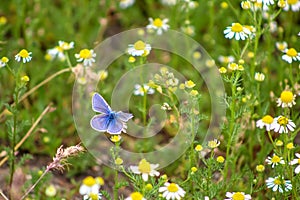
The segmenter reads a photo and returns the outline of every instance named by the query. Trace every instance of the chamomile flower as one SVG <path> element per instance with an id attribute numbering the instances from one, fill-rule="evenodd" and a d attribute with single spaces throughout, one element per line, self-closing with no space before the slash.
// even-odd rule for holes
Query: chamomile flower
<path id="1" fill-rule="evenodd" d="M 131 6 L 135 3 L 135 0 L 120 0 L 119 6 L 121 7 L 119 8 L 125 9 Z"/>
<path id="2" fill-rule="evenodd" d="M 185 195 L 186 192 L 178 185 L 176 183 L 172 183 L 166 182 L 163 186 L 159 188 L 159 192 L 163 193 L 162 195 L 165 199 L 170 200 L 178 200 L 182 199 Z"/>
<path id="3" fill-rule="evenodd" d="M 299 165 L 295 168 L 295 173 L 298 174 L 300 173 L 300 154 L 298 153 L 297 153 L 294 155 L 298 158 L 293 159 L 290 163 L 290 165 L 297 165 L 295 164 Z"/>
<path id="4" fill-rule="evenodd" d="M 142 174 L 142 177 L 144 181 L 148 181 L 148 176 L 159 176 L 160 173 L 159 172 L 155 170 L 159 165 L 160 164 L 150 164 L 146 159 L 142 159 L 139 163 L 139 165 L 137 166 L 130 166 L 131 171 L 136 174 Z"/>
<path id="5" fill-rule="evenodd" d="M 291 120 L 286 117 L 282 116 L 277 116 L 279 117 L 274 118 L 274 122 L 271 126 L 271 130 L 272 129 L 275 131 L 273 132 L 284 133 L 288 133 L 290 131 L 294 131 L 296 127 L 295 123 Z"/>
<path id="6" fill-rule="evenodd" d="M 242 9 L 247 10 L 251 8 L 252 4 L 250 1 L 246 0 L 247 1 L 242 1 L 241 4 Z"/>
<path id="7" fill-rule="evenodd" d="M 257 72 L 255 73 L 255 77 L 254 77 L 256 81 L 260 82 L 264 81 L 265 77 L 265 75 L 263 73 Z"/>
<path id="8" fill-rule="evenodd" d="M 283 41 L 284 42 L 276 42 L 275 44 L 277 49 L 280 51 L 284 52 L 285 48 L 286 50 L 288 46 L 287 42 Z"/>
<path id="9" fill-rule="evenodd" d="M 296 99 L 296 95 L 291 92 L 291 91 L 286 90 L 281 93 L 280 98 L 277 99 L 277 106 L 280 107 L 284 108 L 287 107 L 291 107 L 296 104 L 295 99 Z"/>
<path id="10" fill-rule="evenodd" d="M 90 198 L 90 193 L 93 196 L 95 196 L 95 194 L 99 194 L 100 185 L 97 182 L 93 177 L 89 176 L 83 180 L 82 184 L 79 189 L 79 193 L 82 195 L 84 195 L 84 199 L 90 199 L 95 200 L 92 198 Z"/>
<path id="11" fill-rule="evenodd" d="M 69 50 L 74 48 L 74 42 L 72 42 L 68 43 L 63 41 L 59 41 L 58 43 L 60 48 L 62 48 L 64 50 Z"/>
<path id="12" fill-rule="evenodd" d="M 15 57 L 15 60 L 18 62 L 20 62 L 22 59 L 23 63 L 30 62 L 31 58 L 32 60 L 32 55 L 31 57 L 32 52 L 28 52 L 26 49 L 22 49 Z"/>
<path id="13" fill-rule="evenodd" d="M 149 94 L 154 94 L 155 90 L 153 88 L 149 87 L 150 86 L 146 84 L 142 84 L 144 85 L 142 86 L 138 84 L 137 84 L 133 87 L 135 87 L 134 94 L 135 95 L 139 96 L 143 96 L 146 94 L 144 93 Z"/>
<path id="14" fill-rule="evenodd" d="M 270 131 L 272 127 L 273 121 L 274 123 L 274 119 L 273 117 L 269 115 L 265 115 L 264 117 L 256 122 L 256 127 L 259 127 L 261 129 L 265 126 L 267 131 Z"/>
<path id="15" fill-rule="evenodd" d="M 298 0 L 288 0 L 286 1 L 286 5 L 283 9 L 286 11 L 291 10 L 294 12 L 298 12 L 300 9 L 300 1 Z"/>
<path id="16" fill-rule="evenodd" d="M 239 23 L 232 23 L 232 25 L 225 28 L 227 29 L 224 30 L 225 38 L 231 39 L 234 38 L 236 40 L 245 40 L 251 33 L 251 31 L 243 26 Z"/>
<path id="17" fill-rule="evenodd" d="M 131 195 L 124 200 L 146 200 L 140 192 L 134 192 L 132 193 L 131 194 Z"/>
<path id="18" fill-rule="evenodd" d="M 208 142 L 208 147 L 210 147 L 212 149 L 216 148 L 220 145 L 220 141 L 216 139 L 213 140 L 209 141 Z"/>
<path id="19" fill-rule="evenodd" d="M 10 60 L 6 57 L 2 57 L 0 60 L 0 67 L 2 67 L 6 66 L 9 61 Z"/>
<path id="20" fill-rule="evenodd" d="M 91 193 L 84 195 L 83 196 L 83 200 L 101 200 L 102 198 L 102 194 L 100 192 L 94 193 L 91 192 Z"/>
<path id="21" fill-rule="evenodd" d="M 75 54 L 76 59 L 77 57 L 77 62 L 82 62 L 83 60 L 83 65 L 86 66 L 92 66 L 92 63 L 96 62 L 95 61 L 96 53 L 94 53 L 94 50 L 92 50 L 84 49 L 80 51 L 79 54 Z"/>
<path id="22" fill-rule="evenodd" d="M 284 180 L 284 177 L 278 176 L 276 177 L 269 177 L 266 181 L 267 188 L 271 188 L 272 190 L 272 191 L 276 192 L 274 191 L 279 191 L 280 193 L 287 192 L 291 190 L 292 190 L 292 185 L 290 180 Z"/>
<path id="23" fill-rule="evenodd" d="M 271 165 L 272 169 L 273 168 L 279 164 L 285 164 L 285 162 L 282 157 L 280 157 L 275 154 L 274 153 L 272 157 L 268 156 L 266 160 L 267 164 Z"/>
<path id="24" fill-rule="evenodd" d="M 146 43 L 140 40 L 139 40 L 133 44 L 129 44 L 128 46 L 128 50 L 127 50 L 130 55 L 135 56 L 146 56 L 150 53 L 151 49 L 151 48 L 150 44 L 146 44 Z"/>
<path id="25" fill-rule="evenodd" d="M 150 24 L 145 27 L 150 31 L 152 31 L 152 30 L 156 31 L 157 35 L 161 35 L 162 33 L 167 31 L 169 29 L 169 25 L 167 24 L 169 20 L 167 19 L 163 19 L 163 20 L 159 18 L 154 18 L 156 19 L 150 18 L 149 19 Z"/>
<path id="26" fill-rule="evenodd" d="M 226 192 L 226 197 L 229 197 L 224 200 L 249 200 L 251 199 L 251 195 L 247 194 L 246 194 L 243 192 Z"/>
<path id="27" fill-rule="evenodd" d="M 291 64 L 294 61 L 300 61 L 300 53 L 298 52 L 293 48 L 288 48 L 290 49 L 285 49 L 283 52 L 286 54 L 282 55 L 282 59 L 287 62 Z"/>
<path id="28" fill-rule="evenodd" d="M 176 5 L 177 1 L 180 1 L 178 0 L 161 0 L 161 2 L 163 5 L 172 6 Z"/>
<path id="29" fill-rule="evenodd" d="M 264 5 L 269 6 L 274 4 L 274 0 L 257 0 L 258 2 L 262 2 Z"/>
<path id="30" fill-rule="evenodd" d="M 47 50 L 47 55 L 49 55 L 50 59 L 51 60 L 55 59 L 57 57 L 60 61 L 64 61 L 66 58 L 62 48 L 60 46 L 56 46 L 56 47 Z"/>
<path id="31" fill-rule="evenodd" d="M 47 197 L 52 197 L 56 196 L 57 192 L 57 191 L 54 185 L 50 184 L 52 185 L 50 185 L 46 188 L 45 193 Z"/>
<path id="32" fill-rule="evenodd" d="M 232 56 L 231 55 L 227 56 L 222 56 L 222 55 L 218 57 L 218 60 L 219 62 L 227 65 L 229 63 L 233 63 L 235 60 L 236 59 Z"/>

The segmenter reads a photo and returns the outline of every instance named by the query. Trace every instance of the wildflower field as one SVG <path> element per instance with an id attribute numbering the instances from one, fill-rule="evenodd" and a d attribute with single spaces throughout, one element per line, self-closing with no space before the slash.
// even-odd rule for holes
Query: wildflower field
<path id="1" fill-rule="evenodd" d="M 300 0 L 97 0 L 49 1 L 35 0 L 13 0 L 0 2 L 0 200 L 74 200 L 78 199 L 91 200 L 105 199 L 110 200 L 189 200 L 230 199 L 234 200 L 265 199 L 300 199 L 300 72 Z"/>

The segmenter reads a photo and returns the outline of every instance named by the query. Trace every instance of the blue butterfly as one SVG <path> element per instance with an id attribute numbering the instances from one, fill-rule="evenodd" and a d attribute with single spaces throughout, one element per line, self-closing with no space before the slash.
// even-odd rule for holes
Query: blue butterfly
<path id="1" fill-rule="evenodd" d="M 121 111 L 116 112 L 112 110 L 105 100 L 100 94 L 96 93 L 95 93 L 92 98 L 92 108 L 95 112 L 102 113 L 98 115 L 96 115 L 91 119 L 90 124 L 93 129 L 100 132 L 107 132 L 111 134 L 119 134 L 123 131 L 125 132 L 127 127 L 126 122 L 133 117 L 133 115 L 129 113 L 125 113 Z"/>

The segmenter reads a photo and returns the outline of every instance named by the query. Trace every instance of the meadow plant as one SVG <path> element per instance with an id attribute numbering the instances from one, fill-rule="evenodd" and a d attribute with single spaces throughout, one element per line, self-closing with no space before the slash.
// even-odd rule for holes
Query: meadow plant
<path id="1" fill-rule="evenodd" d="M 103 1 L 32 1 L 4 2 L 0 10 L 0 44 L 1 104 L 0 123 L 5 125 L 0 127 L 0 165 L 1 169 L 0 196 L 5 199 L 82 199 L 87 200 L 114 199 L 137 200 L 224 199 L 228 200 L 273 199 L 300 199 L 300 153 L 299 118 L 300 75 L 299 23 L 300 0 L 226 0 L 222 1 L 184 0 L 137 1 L 133 0 Z M 62 174 L 66 167 L 70 172 Z"/>

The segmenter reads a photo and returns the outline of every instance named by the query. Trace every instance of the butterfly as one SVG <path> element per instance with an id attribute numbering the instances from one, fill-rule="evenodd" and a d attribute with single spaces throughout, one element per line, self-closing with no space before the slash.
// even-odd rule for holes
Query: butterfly
<path id="1" fill-rule="evenodd" d="M 95 93 L 92 98 L 92 108 L 95 112 L 102 113 L 97 115 L 96 115 L 91 119 L 90 124 L 93 129 L 100 132 L 107 132 L 111 134 L 120 134 L 122 131 L 125 132 L 127 127 L 126 122 L 133 117 L 133 115 L 129 113 L 125 113 L 121 111 L 115 112 L 117 111 L 112 111 L 112 109 L 101 95 L 97 93 Z"/>

